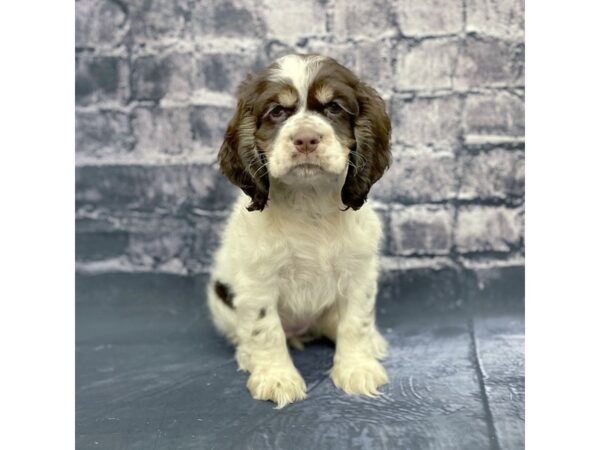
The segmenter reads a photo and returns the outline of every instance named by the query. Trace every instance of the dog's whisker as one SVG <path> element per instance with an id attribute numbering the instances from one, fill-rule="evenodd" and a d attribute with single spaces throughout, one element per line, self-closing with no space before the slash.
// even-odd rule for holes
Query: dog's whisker
<path id="1" fill-rule="evenodd" d="M 360 164 L 360 167 L 356 166 L 357 165 L 354 166 L 356 170 L 359 170 L 363 169 L 366 165 L 366 159 L 359 153 L 354 150 L 353 152 L 351 149 L 350 154 L 354 156 L 359 164 Z"/>
<path id="2" fill-rule="evenodd" d="M 254 178 L 258 175 L 261 170 L 268 167 L 268 161 L 258 167 L 256 171 L 252 174 L 251 173 L 252 178 Z M 265 174 L 261 174 L 260 176 L 264 175 Z"/>
<path id="3" fill-rule="evenodd" d="M 348 161 L 348 165 L 353 168 L 357 170 L 358 170 L 358 168 L 355 164 L 350 161 Z"/>
<path id="4" fill-rule="evenodd" d="M 358 171 L 365 167 L 365 165 L 358 166 L 354 163 L 352 161 L 348 160 L 348 164 L 349 166 L 354 168 L 357 172 Z"/>
<path id="5" fill-rule="evenodd" d="M 354 152 L 353 155 L 356 157 L 357 161 L 358 162 L 362 164 L 362 165 L 366 165 L 366 160 L 363 156 L 358 153 Z"/>

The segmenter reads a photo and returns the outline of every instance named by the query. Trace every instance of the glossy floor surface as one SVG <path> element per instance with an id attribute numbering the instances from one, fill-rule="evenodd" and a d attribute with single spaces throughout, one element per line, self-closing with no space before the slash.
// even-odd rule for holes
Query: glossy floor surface
<path id="1" fill-rule="evenodd" d="M 495 308 L 431 308 L 417 298 L 426 291 L 381 294 L 378 303 L 378 325 L 390 344 L 390 355 L 384 363 L 391 380 L 379 398 L 371 399 L 346 395 L 334 387 L 326 372 L 332 364 L 333 346 L 324 340 L 310 345 L 303 351 L 292 350 L 293 360 L 307 383 L 308 399 L 276 411 L 271 403 L 252 400 L 246 389 L 246 374 L 238 371 L 231 347 L 212 329 L 204 299 L 204 278 L 149 274 L 77 275 L 76 410 L 77 449 L 367 449 L 520 449 L 524 447 L 524 328 L 522 303 L 495 298 Z"/>

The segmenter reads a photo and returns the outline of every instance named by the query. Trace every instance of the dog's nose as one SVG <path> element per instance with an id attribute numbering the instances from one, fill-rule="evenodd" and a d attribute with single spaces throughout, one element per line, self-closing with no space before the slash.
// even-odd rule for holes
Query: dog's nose
<path id="1" fill-rule="evenodd" d="M 299 130 L 293 137 L 293 142 L 295 147 L 298 152 L 307 154 L 312 152 L 316 150 L 318 145 L 320 142 L 320 136 L 315 132 L 309 129 L 304 128 Z"/>

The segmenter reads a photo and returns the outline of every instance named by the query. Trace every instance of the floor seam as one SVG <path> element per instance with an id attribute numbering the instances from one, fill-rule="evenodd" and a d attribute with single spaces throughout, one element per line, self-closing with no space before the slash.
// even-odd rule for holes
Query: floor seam
<path id="1" fill-rule="evenodd" d="M 483 405 L 490 443 L 490 448 L 493 450 L 501 450 L 494 419 L 490 406 L 489 400 L 486 389 L 485 380 L 485 376 L 481 362 L 474 329 L 474 321 L 472 317 L 468 319 L 468 326 L 470 339 L 471 355 L 472 361 L 475 369 Z"/>

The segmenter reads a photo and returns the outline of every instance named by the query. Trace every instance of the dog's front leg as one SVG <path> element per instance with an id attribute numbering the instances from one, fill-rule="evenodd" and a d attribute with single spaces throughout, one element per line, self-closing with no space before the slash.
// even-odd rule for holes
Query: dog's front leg
<path id="1" fill-rule="evenodd" d="M 274 401 L 279 409 L 287 404 L 306 398 L 306 386 L 304 381 L 294 365 L 288 351 L 285 334 L 278 314 L 276 300 L 267 298 L 262 299 L 252 298 L 245 299 L 241 297 L 236 303 L 238 343 L 236 354 L 239 368 L 250 372 L 247 386 L 254 399 Z"/>
<path id="2" fill-rule="evenodd" d="M 387 344 L 375 326 L 376 276 L 373 280 L 362 283 L 355 283 L 345 296 L 338 299 L 337 305 L 339 317 L 337 326 L 336 349 L 331 377 L 336 386 L 351 394 L 361 394 L 369 396 L 379 395 L 378 387 L 388 382 L 388 378 L 385 370 L 378 360 L 384 357 L 387 351 Z"/>

